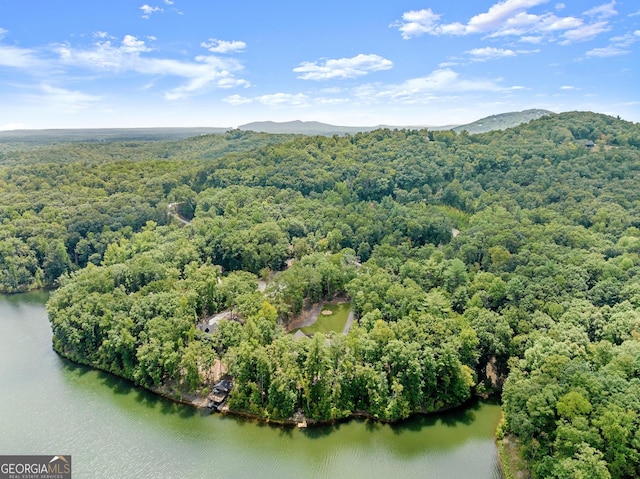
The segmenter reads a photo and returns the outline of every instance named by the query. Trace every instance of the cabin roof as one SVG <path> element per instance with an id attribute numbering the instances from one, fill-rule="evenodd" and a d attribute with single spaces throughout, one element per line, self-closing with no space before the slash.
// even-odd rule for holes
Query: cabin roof
<path id="1" fill-rule="evenodd" d="M 298 340 L 304 339 L 309 337 L 300 330 L 299 330 L 295 332 L 293 335 L 293 339 Z"/>

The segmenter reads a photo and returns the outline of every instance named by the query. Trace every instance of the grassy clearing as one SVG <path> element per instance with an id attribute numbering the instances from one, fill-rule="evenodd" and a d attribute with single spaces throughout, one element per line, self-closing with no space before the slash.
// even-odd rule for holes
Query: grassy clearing
<path id="1" fill-rule="evenodd" d="M 332 314 L 328 315 L 320 314 L 316 322 L 308 327 L 299 328 L 307 335 L 311 336 L 317 332 L 320 332 L 325 334 L 332 331 L 340 333 L 343 331 L 351 308 L 351 302 L 335 304 L 327 303 L 322 305 L 321 311 L 331 311 Z"/>

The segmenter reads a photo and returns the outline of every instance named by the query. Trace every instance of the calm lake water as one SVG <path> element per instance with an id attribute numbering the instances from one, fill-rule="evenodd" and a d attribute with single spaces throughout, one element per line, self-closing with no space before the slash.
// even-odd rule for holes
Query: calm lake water
<path id="1" fill-rule="evenodd" d="M 46 292 L 0 297 L 0 454 L 72 455 L 74 479 L 113 478 L 185 478 L 382 478 L 501 479 L 493 436 L 499 416 L 499 405 L 478 401 L 464 410 L 428 418 L 415 418 L 396 427 L 364 421 L 352 421 L 334 426 L 304 430 L 279 428 L 235 418 L 209 414 L 159 398 L 113 376 L 73 364 L 59 357 L 51 348 L 51 333 L 45 309 Z"/>

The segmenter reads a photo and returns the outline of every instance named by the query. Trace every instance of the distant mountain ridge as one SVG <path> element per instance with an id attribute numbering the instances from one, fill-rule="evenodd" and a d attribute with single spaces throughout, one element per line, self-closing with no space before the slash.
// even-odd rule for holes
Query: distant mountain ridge
<path id="1" fill-rule="evenodd" d="M 314 121 L 305 121 L 296 120 L 284 122 L 263 121 L 247 123 L 238 127 L 241 130 L 267 133 L 290 134 L 321 135 L 346 134 L 344 133 L 354 134 L 360 132 L 367 132 L 382 128 L 398 128 L 380 125 L 376 126 L 365 127 L 349 126 L 340 126 Z"/>
<path id="2" fill-rule="evenodd" d="M 294 120 L 296 121 L 279 122 L 269 121 L 253 122 L 239 126 L 238 129 L 242 130 L 269 133 L 315 135 L 351 134 L 362 133 L 386 128 L 391 129 L 449 129 L 456 125 L 444 127 L 408 126 L 392 126 L 388 125 L 366 126 L 343 126 L 335 125 L 314 121 L 306 121 Z"/>
<path id="3" fill-rule="evenodd" d="M 365 127 L 333 125 L 315 121 L 302 121 L 298 120 L 283 122 L 265 121 L 248 123 L 237 127 L 242 130 L 268 133 L 313 135 L 354 134 L 360 132 L 367 132 L 382 128 L 395 129 L 406 129 L 453 130 L 458 132 L 465 131 L 469 133 L 478 133 L 509 128 L 554 113 L 548 110 L 540 109 L 530 109 L 518 112 L 511 112 L 488 116 L 470 123 L 461 125 L 427 126 L 396 126 L 382 125 Z"/>
<path id="4" fill-rule="evenodd" d="M 530 109 L 519 112 L 511 112 L 489 116 L 475 121 L 471 123 L 454 127 L 453 130 L 458 132 L 465 131 L 471 134 L 477 133 L 481 133 L 494 130 L 501 130 L 514 127 L 538 118 L 552 114 L 552 111 L 541 109 Z"/>
<path id="5" fill-rule="evenodd" d="M 228 127 L 161 127 L 157 128 L 108 128 L 64 129 L 20 130 L 0 131 L 0 151 L 12 147 L 37 147 L 57 143 L 136 141 L 159 141 L 176 140 L 208 134 L 223 134 L 234 128 Z M 486 117 L 468 124 L 436 126 L 415 125 L 395 126 L 386 125 L 368 126 L 338 126 L 315 121 L 292 121 L 282 122 L 264 121 L 247 123 L 236 128 L 240 130 L 274 134 L 320 135 L 325 136 L 362 133 L 384 128 L 391 129 L 417 129 L 466 131 L 470 133 L 478 133 L 509 128 L 554 113 L 544 109 L 532 109 L 519 112 L 510 112 Z"/>

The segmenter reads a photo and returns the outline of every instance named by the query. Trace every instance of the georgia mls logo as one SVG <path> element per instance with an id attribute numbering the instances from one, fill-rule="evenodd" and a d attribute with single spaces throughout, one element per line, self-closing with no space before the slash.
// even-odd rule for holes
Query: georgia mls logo
<path id="1" fill-rule="evenodd" d="M 0 479 L 71 479 L 71 455 L 57 455 L 55 456 L 0 456 Z"/>

